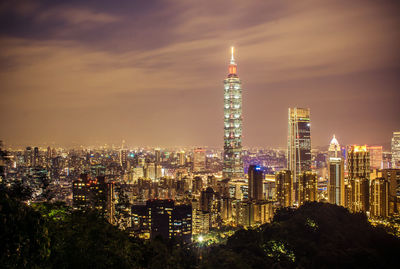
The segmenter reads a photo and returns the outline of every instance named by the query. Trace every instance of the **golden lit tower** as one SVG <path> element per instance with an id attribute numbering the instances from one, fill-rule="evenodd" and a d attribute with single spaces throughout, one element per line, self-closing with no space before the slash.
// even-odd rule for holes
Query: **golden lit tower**
<path id="1" fill-rule="evenodd" d="M 242 91 L 241 82 L 237 74 L 237 66 L 234 57 L 234 49 L 232 46 L 232 52 L 229 67 L 229 72 L 228 76 L 224 81 L 224 154 L 223 177 L 234 179 L 244 177 L 244 173 L 242 155 Z"/>
<path id="2" fill-rule="evenodd" d="M 370 188 L 369 189 L 370 170 L 370 155 L 368 150 L 366 146 L 357 146 L 355 145 L 350 148 L 347 155 L 347 163 L 349 183 L 351 188 L 350 200 L 350 210 L 353 212 L 365 211 L 363 212 L 369 211 L 369 194 Z"/>

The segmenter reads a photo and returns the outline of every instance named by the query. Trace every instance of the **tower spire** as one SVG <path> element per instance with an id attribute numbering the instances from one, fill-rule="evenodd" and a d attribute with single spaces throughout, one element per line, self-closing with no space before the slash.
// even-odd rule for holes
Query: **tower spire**
<path id="1" fill-rule="evenodd" d="M 236 75 L 237 71 L 237 64 L 235 63 L 234 54 L 234 48 L 232 45 L 231 50 L 231 59 L 229 65 L 229 75 Z"/>

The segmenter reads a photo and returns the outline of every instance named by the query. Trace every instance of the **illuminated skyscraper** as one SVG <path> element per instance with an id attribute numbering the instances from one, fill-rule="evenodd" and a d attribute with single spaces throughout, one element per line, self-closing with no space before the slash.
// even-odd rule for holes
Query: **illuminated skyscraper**
<path id="1" fill-rule="evenodd" d="M 368 146 L 367 148 L 370 153 L 370 168 L 373 169 L 382 169 L 383 157 L 383 147 L 381 146 Z"/>
<path id="2" fill-rule="evenodd" d="M 292 179 L 291 172 L 290 170 L 282 170 L 276 174 L 276 196 L 277 200 L 281 207 L 288 207 L 293 205 L 293 183 Z"/>
<path id="3" fill-rule="evenodd" d="M 242 178 L 244 174 L 242 155 L 242 91 L 241 82 L 237 74 L 237 66 L 234 57 L 234 49 L 232 46 L 232 53 L 229 68 L 228 76 L 224 81 L 224 156 L 223 175 L 224 177 L 233 179 L 238 178 Z"/>
<path id="4" fill-rule="evenodd" d="M 288 115 L 288 138 L 287 161 L 288 170 L 292 171 L 293 182 L 296 189 L 299 175 L 304 172 L 311 170 L 311 143 L 310 120 L 310 109 L 306 108 L 289 108 Z M 298 194 L 297 190 L 295 193 Z"/>
<path id="5" fill-rule="evenodd" d="M 370 196 L 370 212 L 371 216 L 376 217 L 387 217 L 389 214 L 389 181 L 382 177 L 379 178 L 376 178 L 372 180 L 371 179 Z"/>
<path id="6" fill-rule="evenodd" d="M 33 157 L 33 166 L 39 166 L 40 164 L 40 159 L 39 148 L 37 147 L 34 148 Z"/>
<path id="7" fill-rule="evenodd" d="M 316 174 L 308 171 L 309 172 L 303 172 L 300 176 L 299 174 L 297 191 L 298 193 L 298 202 L 299 206 L 305 203 L 306 202 L 310 202 L 317 201 L 317 178 Z"/>
<path id="8" fill-rule="evenodd" d="M 400 168 L 400 132 L 393 132 L 392 142 L 391 143 L 392 161 L 392 168 Z"/>
<path id="9" fill-rule="evenodd" d="M 350 148 L 347 154 L 347 165 L 350 190 L 350 210 L 354 212 L 365 211 L 363 212 L 369 211 L 369 195 L 370 187 L 369 189 L 370 169 L 370 156 L 366 146 L 357 146 L 355 145 Z"/>
<path id="10" fill-rule="evenodd" d="M 30 167 L 31 165 L 32 167 L 33 161 L 33 152 L 31 147 L 26 147 L 26 149 L 24 153 L 24 159 L 26 166 Z"/>
<path id="11" fill-rule="evenodd" d="M 248 171 L 248 177 L 249 175 L 248 182 L 248 195 L 250 200 L 255 200 L 257 201 L 264 200 L 263 193 L 263 172 L 259 166 L 254 165 L 250 165 Z"/>
<path id="12" fill-rule="evenodd" d="M 178 153 L 178 165 L 180 166 L 184 166 L 186 161 L 185 152 L 183 151 L 179 152 Z"/>
<path id="13" fill-rule="evenodd" d="M 328 168 L 329 177 L 328 186 L 328 202 L 342 206 L 346 205 L 345 204 L 345 195 L 344 167 L 344 162 L 343 158 L 329 157 Z"/>
<path id="14" fill-rule="evenodd" d="M 346 205 L 345 204 L 344 168 L 344 160 L 341 155 L 341 149 L 339 143 L 334 135 L 329 147 L 328 152 L 329 159 L 328 160 L 328 171 L 329 175 L 328 188 L 328 202 L 342 206 Z"/>
<path id="15" fill-rule="evenodd" d="M 205 171 L 206 169 L 206 153 L 205 149 L 199 148 L 198 148 L 193 151 L 193 171 L 196 172 Z"/>
<path id="16" fill-rule="evenodd" d="M 161 160 L 161 151 L 158 147 L 156 150 L 155 148 L 155 162 L 156 164 L 160 164 Z"/>

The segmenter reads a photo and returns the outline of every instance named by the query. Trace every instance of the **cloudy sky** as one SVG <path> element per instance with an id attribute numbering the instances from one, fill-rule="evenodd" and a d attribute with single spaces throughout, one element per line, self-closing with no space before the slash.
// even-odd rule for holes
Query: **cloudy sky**
<path id="1" fill-rule="evenodd" d="M 399 1 L 347 1 L 196 1 L 184 0 L 136 1 L 1 1 L 0 9 L 0 137 L 6 144 L 30 144 L 49 143 L 66 144 L 119 143 L 124 138 L 129 145 L 152 145 L 157 146 L 190 145 L 223 146 L 223 80 L 227 74 L 230 46 L 235 45 L 237 53 L 238 72 L 243 84 L 244 146 L 283 146 L 286 140 L 288 107 L 309 107 L 311 111 L 313 146 L 326 145 L 334 133 L 342 144 L 388 144 L 392 132 L 400 129 L 400 11 Z"/>

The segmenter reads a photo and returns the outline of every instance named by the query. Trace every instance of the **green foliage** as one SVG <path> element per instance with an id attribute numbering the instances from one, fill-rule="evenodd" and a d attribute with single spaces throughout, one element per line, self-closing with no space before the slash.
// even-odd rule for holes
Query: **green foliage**
<path id="1" fill-rule="evenodd" d="M 278 210 L 272 223 L 263 225 L 257 229 L 238 231 L 229 239 L 226 246 L 215 247 L 204 259 L 204 268 L 212 268 L 218 266 L 222 268 L 235 268 L 235 264 L 239 261 L 245 264 L 245 268 L 267 268 L 271 267 L 282 268 L 344 268 L 348 267 L 359 268 L 392 268 L 397 266 L 396 254 L 400 249 L 400 240 L 387 233 L 382 229 L 371 226 L 364 214 L 352 214 L 345 208 L 325 203 L 308 203 L 297 209 L 285 208 Z"/>
<path id="2" fill-rule="evenodd" d="M 400 240 L 389 234 L 382 228 L 371 226 L 364 214 L 352 214 L 345 208 L 323 203 L 308 203 L 296 210 L 290 209 L 282 209 L 277 212 L 272 223 L 264 225 L 256 229 L 240 230 L 233 234 L 224 244 L 207 247 L 194 244 L 188 245 L 172 240 L 164 240 L 160 238 L 145 242 L 134 238 L 110 224 L 95 211 L 78 212 L 72 210 L 63 203 L 40 203 L 29 206 L 17 199 L 11 198 L 8 193 L 2 192 L 0 196 L 0 263 L 3 268 L 158 268 L 292 268 L 394 268 L 397 264 L 396 256 L 400 248 Z"/>
<path id="3" fill-rule="evenodd" d="M 94 211 L 81 212 L 72 210 L 63 203 L 39 203 L 28 206 L 18 200 L 11 198 L 3 193 L 0 197 L 1 245 L 0 261 L 3 268 L 141 268 L 194 268 L 198 262 L 196 254 L 190 247 L 174 241 L 165 241 L 161 239 L 145 242 L 131 237 L 125 232 L 108 223 L 98 212 Z"/>
<path id="4" fill-rule="evenodd" d="M 8 194 L 2 192 L 0 195 L 0 261 L 2 268 L 42 268 L 42 266 L 50 256 L 50 239 L 45 222 L 40 216 L 40 214 L 28 206 L 17 200 L 11 199 Z"/>

